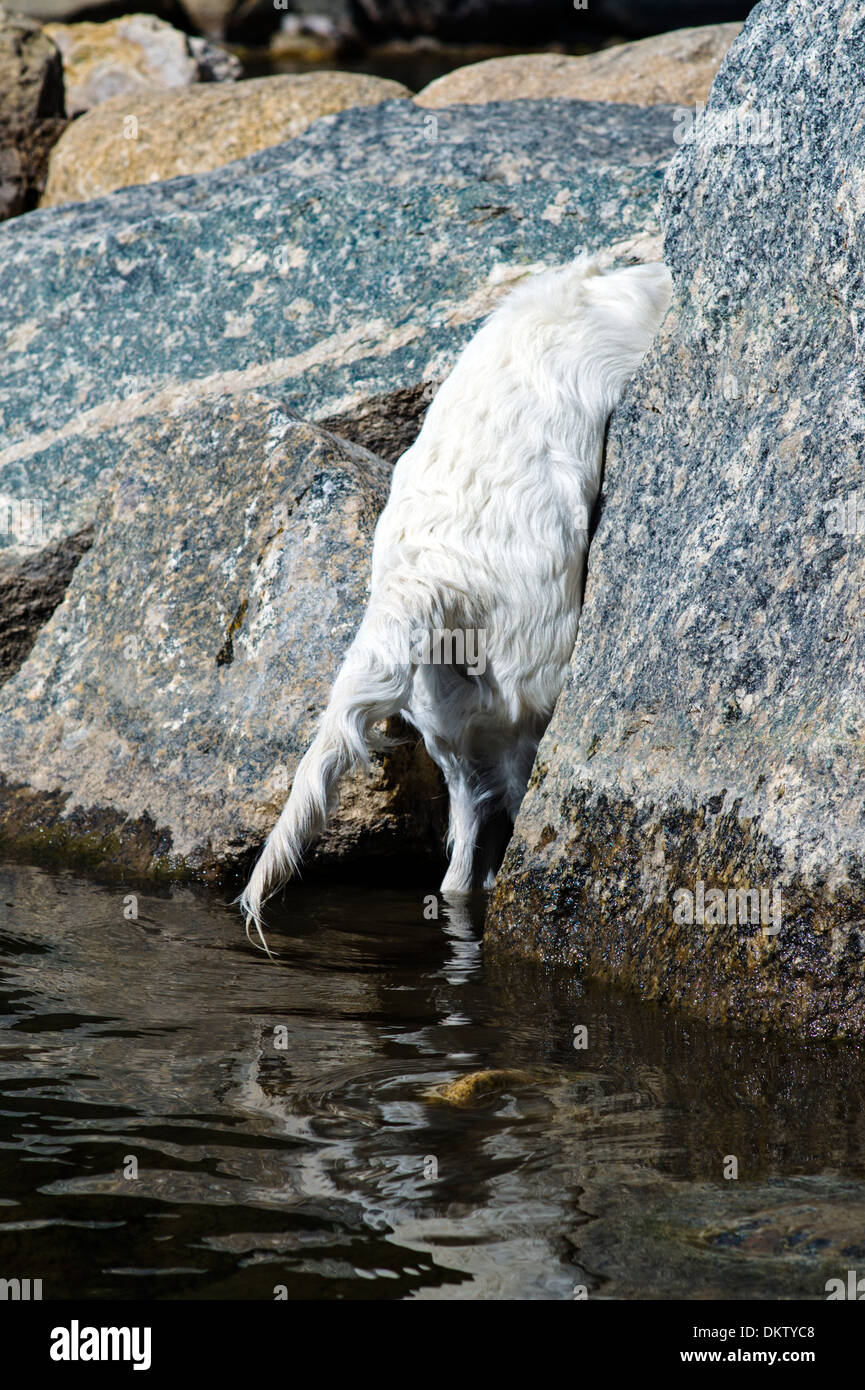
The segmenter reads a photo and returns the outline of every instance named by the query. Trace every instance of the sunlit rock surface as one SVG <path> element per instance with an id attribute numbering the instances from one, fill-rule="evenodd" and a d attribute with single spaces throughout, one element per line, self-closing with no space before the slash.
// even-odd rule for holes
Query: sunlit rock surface
<path id="1" fill-rule="evenodd" d="M 251 391 L 207 403 L 177 417 L 133 423 L 100 509 L 93 545 L 21 670 L 0 689 L 0 846 L 124 873 L 218 873 L 241 864 L 272 826 L 287 796 L 296 763 L 310 741 L 339 662 L 356 630 L 365 603 L 372 530 L 388 489 L 390 468 L 367 452 L 292 418 L 274 397 Z M 373 853 L 434 856 L 441 845 L 443 798 L 431 764 L 412 737 L 347 784 L 342 807 L 318 853 L 345 859 Z"/>
<path id="2" fill-rule="evenodd" d="M 865 54 L 865 12 L 856 4 L 761 4 L 751 17 L 714 83 L 706 122 L 674 160 L 667 182 L 665 254 L 676 284 L 674 304 L 659 341 L 611 424 L 602 509 L 589 559 L 586 601 L 569 679 L 543 743 L 494 899 L 490 940 L 536 956 L 578 964 L 710 1017 L 824 1035 L 865 1032 L 862 923 L 865 918 L 865 649 L 862 596 L 865 579 L 865 512 L 860 505 L 865 418 L 862 384 L 865 128 L 858 90 Z M 754 921 L 754 899 L 730 904 L 730 888 L 762 893 L 769 912 Z"/>

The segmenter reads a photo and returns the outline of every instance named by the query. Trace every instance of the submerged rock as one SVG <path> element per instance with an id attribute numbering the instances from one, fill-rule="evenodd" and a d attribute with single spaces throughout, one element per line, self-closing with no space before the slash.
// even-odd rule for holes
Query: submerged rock
<path id="1" fill-rule="evenodd" d="M 0 842 L 4 848 L 140 873 L 220 872 L 239 862 L 265 837 L 287 795 L 296 764 L 310 739 L 339 662 L 358 625 L 365 601 L 372 531 L 389 486 L 389 467 L 371 454 L 292 418 L 275 396 L 247 391 L 165 419 L 132 424 L 105 497 L 93 545 L 20 672 L 0 689 Z M 347 784 L 343 805 L 318 851 L 319 857 L 394 853 L 431 855 L 441 841 L 443 797 L 432 765 L 413 737 Z"/>
<path id="2" fill-rule="evenodd" d="M 427 113 L 405 100 L 326 117 L 292 141 L 207 174 L 119 191 L 106 199 L 33 214 L 0 230 L 0 290 L 5 309 L 0 342 L 0 584 L 17 585 L 16 610 L 26 607 L 26 585 L 33 580 L 33 633 L 45 614 L 38 556 L 53 545 L 71 556 L 90 525 L 118 457 L 158 421 L 208 409 L 220 396 L 277 388 L 294 415 L 320 422 L 393 461 L 415 437 L 432 391 L 489 309 L 514 280 L 535 265 L 563 263 L 579 245 L 626 260 L 657 255 L 658 200 L 666 161 L 673 148 L 673 111 L 546 101 Z M 0 603 L 0 635 L 10 619 Z"/>
<path id="3" fill-rule="evenodd" d="M 665 254 L 676 284 L 673 308 L 657 344 L 611 423 L 602 506 L 588 565 L 586 601 L 569 678 L 540 751 L 488 918 L 489 942 L 614 977 L 650 996 L 724 1021 L 820 1034 L 865 1034 L 865 637 L 862 618 L 865 546 L 858 514 L 865 421 L 862 388 L 865 132 L 857 88 L 865 56 L 865 11 L 838 0 L 814 8 L 800 0 L 767 0 L 750 18 L 714 84 L 706 116 L 670 167 L 667 190 Z"/>
<path id="4" fill-rule="evenodd" d="M 721 62 L 743 25 L 731 23 L 675 31 L 628 44 L 617 45 L 582 57 L 549 52 L 495 58 L 458 68 L 428 84 L 415 98 L 418 104 L 429 107 L 532 98 L 569 98 L 593 101 L 601 100 L 646 105 L 665 103 L 691 105 L 704 102 Z"/>
<path id="5" fill-rule="evenodd" d="M 552 1073 L 511 1068 L 501 1068 L 476 1071 L 460 1077 L 451 1082 L 432 1088 L 426 1093 L 426 1098 L 430 1103 L 466 1108 L 478 1106 L 499 1098 L 503 1093 L 548 1082 L 552 1084 L 561 1080 Z"/>
<path id="6" fill-rule="evenodd" d="M 199 82 L 234 81 L 243 74 L 237 57 L 204 39 L 188 36 L 152 14 L 136 13 L 101 22 L 58 23 L 46 25 L 45 32 L 62 54 L 66 94 L 67 115 L 73 116 L 113 97 L 130 97 L 147 90 L 184 88 Z"/>
<path id="7" fill-rule="evenodd" d="M 70 126 L 52 153 L 43 207 L 98 198 L 121 188 L 205 172 L 290 140 L 321 117 L 349 108 L 367 106 L 410 95 L 400 83 L 361 74 L 335 72 L 268 77 L 236 83 L 199 85 L 169 92 L 139 86 L 102 103 Z"/>
<path id="8" fill-rule="evenodd" d="M 0 221 L 16 216 L 36 206 L 44 187 L 50 150 L 66 125 L 62 63 L 59 52 L 37 23 L 0 8 Z"/>

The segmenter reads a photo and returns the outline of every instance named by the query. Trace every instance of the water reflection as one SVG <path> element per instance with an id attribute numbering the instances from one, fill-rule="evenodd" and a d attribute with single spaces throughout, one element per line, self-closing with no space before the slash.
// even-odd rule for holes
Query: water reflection
<path id="1" fill-rule="evenodd" d="M 859 1049 L 715 1032 L 557 973 L 482 957 L 476 904 L 438 902 L 438 917 L 425 916 L 423 893 L 312 884 L 287 896 L 275 964 L 248 948 L 235 914 L 215 894 L 188 888 L 138 894 L 28 867 L 6 866 L 0 873 L 0 1274 L 42 1277 L 46 1296 L 272 1298 L 279 1287 L 291 1298 L 570 1298 L 583 1287 L 591 1297 L 823 1297 L 825 1281 L 865 1260 L 865 1127 L 862 1110 L 863 1061 Z M 495 1074 L 461 1104 L 440 1099 L 447 1083 L 482 1070 Z"/>

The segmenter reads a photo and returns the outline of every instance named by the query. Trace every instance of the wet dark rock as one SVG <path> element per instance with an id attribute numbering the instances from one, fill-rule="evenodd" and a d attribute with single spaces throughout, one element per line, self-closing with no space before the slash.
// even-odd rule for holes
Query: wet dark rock
<path id="1" fill-rule="evenodd" d="M 865 16 L 857 6 L 776 1 L 759 6 L 719 72 L 708 105 L 709 121 L 676 157 L 667 176 L 665 253 L 676 287 L 673 308 L 653 353 L 611 423 L 602 508 L 589 562 L 586 601 L 569 679 L 542 746 L 489 914 L 489 942 L 547 959 L 569 962 L 715 1019 L 826 1036 L 865 1033 L 865 712 L 863 607 L 865 544 L 856 516 L 865 436 L 861 350 L 865 130 L 855 91 L 865 54 Z M 730 904 L 728 890 L 761 891 L 780 907 L 780 927 L 737 898 Z M 698 884 L 724 897 L 698 920 Z"/>
<path id="2" fill-rule="evenodd" d="M 296 421 L 273 394 L 245 391 L 170 418 L 133 423 L 100 509 L 93 546 L 77 567 L 67 591 L 20 670 L 0 690 L 0 846 L 32 858 L 70 860 L 101 871 L 218 876 L 241 864 L 261 842 L 286 798 L 295 766 L 311 737 L 339 662 L 358 625 L 365 601 L 372 530 L 388 490 L 390 469 L 382 460 L 315 427 Z M 318 859 L 434 855 L 442 837 L 443 798 L 435 771 L 413 737 L 376 760 L 374 772 L 349 779 L 340 812 L 318 848 Z"/>
<path id="3" fill-rule="evenodd" d="M 36 22 L 0 8 L 0 221 L 13 217 L 36 206 L 44 188 L 50 151 L 66 125 L 62 60 L 57 49 Z"/>

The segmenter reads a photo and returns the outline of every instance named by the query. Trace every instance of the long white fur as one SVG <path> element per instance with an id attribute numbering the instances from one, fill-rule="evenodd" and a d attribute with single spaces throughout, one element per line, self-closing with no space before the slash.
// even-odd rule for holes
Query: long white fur
<path id="1" fill-rule="evenodd" d="M 502 817 L 512 823 L 522 799 L 537 747 L 563 683 L 578 628 L 590 514 L 600 487 L 606 421 L 649 347 L 669 304 L 670 274 L 659 262 L 604 273 L 593 260 L 580 256 L 570 265 L 527 278 L 505 299 L 473 337 L 432 401 L 418 438 L 396 464 L 389 499 L 375 531 L 370 599 L 358 632 L 340 670 L 316 736 L 297 769 L 289 798 L 239 902 L 248 926 L 262 936 L 262 903 L 298 870 L 303 850 L 328 821 L 341 775 L 357 764 L 368 765 L 373 725 L 397 712 L 418 729 L 429 753 L 444 773 L 450 799 L 449 866 L 440 891 L 457 895 L 492 880 L 501 851 Z M 466 674 L 465 667 L 417 661 L 417 634 L 445 630 L 485 634 L 484 674 Z"/>

